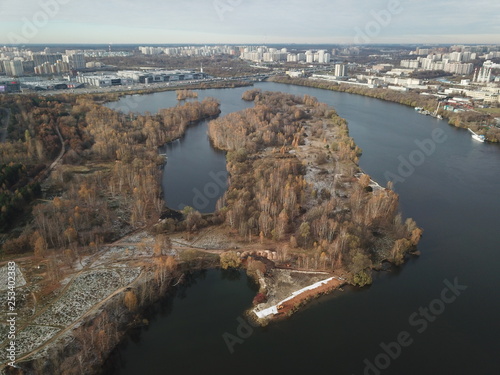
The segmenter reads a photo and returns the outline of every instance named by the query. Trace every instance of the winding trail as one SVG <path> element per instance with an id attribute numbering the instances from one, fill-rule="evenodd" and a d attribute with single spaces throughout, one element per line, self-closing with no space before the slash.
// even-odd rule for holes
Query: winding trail
<path id="1" fill-rule="evenodd" d="M 51 164 L 48 169 L 48 173 L 52 172 L 53 170 L 61 160 L 65 153 L 65 147 L 64 138 L 63 138 L 58 125 L 57 127 L 56 125 L 56 132 L 59 138 L 61 145 L 61 150 L 58 156 Z"/>

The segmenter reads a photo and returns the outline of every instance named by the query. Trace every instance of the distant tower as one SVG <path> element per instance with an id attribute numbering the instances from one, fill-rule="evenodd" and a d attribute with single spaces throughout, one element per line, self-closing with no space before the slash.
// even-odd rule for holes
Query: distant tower
<path id="1" fill-rule="evenodd" d="M 201 62 L 201 65 L 200 72 L 203 73 L 203 65 Z"/>

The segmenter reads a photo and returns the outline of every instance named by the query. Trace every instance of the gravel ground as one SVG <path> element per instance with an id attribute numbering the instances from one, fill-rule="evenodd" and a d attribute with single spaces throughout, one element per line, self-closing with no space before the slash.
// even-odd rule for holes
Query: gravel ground
<path id="1" fill-rule="evenodd" d="M 2 291 L 7 290 L 8 284 L 8 268 L 7 263 L 6 265 L 0 268 L 0 291 Z M 16 276 L 15 287 L 17 288 L 26 285 L 26 281 L 20 269 L 16 263 Z"/>
<path id="2" fill-rule="evenodd" d="M 117 289 L 127 285 L 137 277 L 140 273 L 139 268 L 133 268 L 120 270 L 114 269 L 99 269 L 88 272 L 78 276 L 73 282 L 66 292 L 53 304 L 35 320 L 35 324 L 54 325 L 59 325 L 63 326 L 68 325 L 78 319 L 93 306 L 111 294 Z"/>
<path id="3" fill-rule="evenodd" d="M 277 269 L 273 269 L 270 276 L 266 276 L 265 280 L 267 287 L 267 293 L 268 299 L 266 303 L 259 305 L 259 310 L 269 307 L 290 296 L 294 292 L 322 280 L 326 279 L 332 275 L 325 273 L 309 273 L 294 271 Z"/>

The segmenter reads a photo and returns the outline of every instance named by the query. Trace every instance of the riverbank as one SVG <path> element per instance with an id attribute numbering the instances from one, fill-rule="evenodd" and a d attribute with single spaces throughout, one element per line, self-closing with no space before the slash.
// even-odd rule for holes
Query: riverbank
<path id="1" fill-rule="evenodd" d="M 430 113 L 434 113 L 438 105 L 437 99 L 431 96 L 423 96 L 415 92 L 411 92 L 405 93 L 392 90 L 360 87 L 344 84 L 345 85 L 318 80 L 312 80 L 301 78 L 293 78 L 282 76 L 274 76 L 268 80 L 272 82 L 302 86 L 366 96 L 400 104 L 414 108 L 419 107 Z M 486 141 L 494 143 L 500 142 L 500 129 L 493 127 L 485 129 L 482 124 L 486 119 L 492 119 L 486 114 L 475 111 L 458 113 L 442 110 L 437 111 L 452 126 L 465 129 L 470 128 L 480 134 L 485 135 Z"/>
<path id="2" fill-rule="evenodd" d="M 289 317 L 303 306 L 313 299 L 341 288 L 347 282 L 344 277 L 324 272 L 313 272 L 284 269 L 274 269 L 264 275 L 258 274 L 254 276 L 258 281 L 260 288 L 259 293 L 266 295 L 268 301 L 259 304 L 255 307 L 249 310 L 250 317 L 262 325 L 266 325 L 270 320 L 275 321 Z"/>
<path id="3" fill-rule="evenodd" d="M 102 365 L 108 356 L 134 327 L 149 325 L 143 317 L 143 311 L 184 280 L 184 274 L 195 270 L 217 267 L 219 251 L 200 251 L 191 245 L 191 241 L 180 241 L 186 234 L 180 233 L 175 236 L 172 247 L 160 254 L 154 249 L 157 242 L 154 236 L 145 231 L 137 231 L 111 244 L 104 245 L 97 254 L 82 256 L 72 273 L 67 272 L 66 277 L 48 300 L 33 300 L 35 291 L 40 288 L 39 277 L 45 275 L 45 267 L 37 266 L 32 257 L 15 261 L 18 269 L 17 302 L 16 312 L 18 317 L 15 342 L 16 348 L 15 367 L 9 366 L 4 349 L 0 358 L 1 374 L 18 375 L 61 374 L 99 374 Z"/>

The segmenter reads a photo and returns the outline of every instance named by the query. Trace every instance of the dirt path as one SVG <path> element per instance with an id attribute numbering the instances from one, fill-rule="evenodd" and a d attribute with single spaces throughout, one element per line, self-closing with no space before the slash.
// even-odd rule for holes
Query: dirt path
<path id="1" fill-rule="evenodd" d="M 49 166 L 48 170 L 49 174 L 57 165 L 64 155 L 65 151 L 65 148 L 64 139 L 61 134 L 58 126 L 56 126 L 56 132 L 59 138 L 61 145 L 61 150 L 58 156 L 50 166 Z"/>

